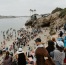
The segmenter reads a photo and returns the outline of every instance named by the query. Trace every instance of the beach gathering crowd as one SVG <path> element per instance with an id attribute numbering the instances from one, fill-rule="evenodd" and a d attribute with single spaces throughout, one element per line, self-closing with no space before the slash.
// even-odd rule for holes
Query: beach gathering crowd
<path id="1" fill-rule="evenodd" d="M 43 43 L 41 39 L 42 38 L 37 38 L 33 41 L 35 41 L 35 46 L 34 44 L 35 48 L 33 50 L 28 43 L 30 43 L 28 42 L 34 39 L 34 38 L 38 36 L 39 33 L 40 35 L 40 33 L 44 35 L 44 34 L 41 28 L 32 28 L 32 31 L 28 31 L 23 28 L 21 28 L 21 29 L 17 31 L 18 35 L 18 36 L 17 38 L 15 34 L 16 39 L 15 40 L 12 44 L 10 48 L 7 47 L 7 48 L 2 51 L 0 49 L 0 54 L 2 55 L 4 51 L 5 53 L 5 55 L 2 62 L 2 65 L 24 65 L 28 64 L 35 65 L 64 65 L 62 64 L 66 63 L 66 33 L 64 28 L 64 32 L 61 30 L 59 30 L 58 34 L 58 38 L 53 37 L 49 40 L 47 42 L 48 46 L 46 47 L 41 43 Z M 25 46 L 29 48 L 27 49 L 30 50 L 26 52 L 24 51 L 23 50 L 23 49 Z M 7 38 L 7 40 L 8 40 L 13 37 L 11 34 L 10 32 L 10 34 Z M 11 51 L 12 49 L 13 51 L 14 52 Z M 5 45 L 5 40 L 4 42 Z M 5 39 L 5 37 L 3 38 Z M 57 32 L 57 29 L 56 30 Z M 8 32 L 7 33 L 8 35 Z M 16 32 L 15 33 L 16 35 Z"/>

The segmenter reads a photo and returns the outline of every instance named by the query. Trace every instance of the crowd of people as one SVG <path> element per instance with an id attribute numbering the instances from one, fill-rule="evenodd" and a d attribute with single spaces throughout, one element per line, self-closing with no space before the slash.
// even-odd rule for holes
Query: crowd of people
<path id="1" fill-rule="evenodd" d="M 2 32 L 3 36 L 3 40 L 4 40 L 2 43 L 1 41 L 0 50 L 2 52 L 2 50 L 7 50 L 7 48 L 10 50 L 13 49 L 14 49 L 14 53 L 19 47 L 24 47 L 29 41 L 35 38 L 38 34 L 42 32 L 41 29 L 34 28 L 33 27 L 31 31 L 28 31 L 28 29 L 25 30 L 25 28 L 21 28 L 21 29 L 17 31 L 14 29 L 10 28 L 10 31 L 9 29 L 5 32 L 6 31 Z M 7 41 L 13 40 L 14 39 L 15 40 L 12 45 L 11 44 L 9 49 L 9 47 L 7 47 L 6 46 L 6 42 L 7 44 L 6 40 Z M 2 53 L 0 53 L 1 55 Z"/>
<path id="2" fill-rule="evenodd" d="M 34 39 L 39 33 L 42 33 L 42 31 L 39 27 L 39 29 L 33 28 L 31 32 L 28 31 L 22 28 L 22 30 L 21 28 L 18 32 L 18 36 L 15 41 L 14 43 L 13 41 L 13 48 L 10 50 L 8 50 L 7 49 L 6 54 L 3 60 L 3 65 L 24 65 L 28 64 L 37 65 L 64 65 L 62 64 L 66 63 L 66 35 L 65 31 L 64 34 L 61 30 L 58 34 L 58 38 L 53 37 L 49 40 L 46 42 L 48 42 L 48 46 L 46 47 L 41 43 L 43 43 L 41 39 L 42 38 L 37 38 L 35 39 L 36 47 L 33 51 L 28 44 L 28 43 L 29 41 Z M 27 46 L 28 45 L 28 50 L 31 52 L 27 53 L 26 51 L 26 54 L 23 50 L 24 47 Z M 13 50 L 14 50 L 14 54 L 9 53 L 9 51 Z"/>
<path id="3" fill-rule="evenodd" d="M 20 46 L 22 48 L 26 46 L 26 45 L 30 46 L 28 44 L 30 40 L 32 40 L 40 33 L 42 33 L 42 30 L 40 29 L 32 28 L 32 31 L 31 32 L 26 30 L 22 28 L 22 29 L 18 31 L 18 35 L 19 35 L 17 38 L 15 42 L 13 42 L 14 53 Z"/>
<path id="4" fill-rule="evenodd" d="M 31 31 L 26 30 L 23 28 L 21 28 L 21 29 L 17 31 L 18 36 L 17 37 L 9 49 L 9 47 L 6 48 L 5 46 L 6 50 L 5 48 L 4 51 L 2 49 L 0 53 L 3 54 L 3 52 L 5 52 L 9 51 L 10 55 L 14 56 L 12 55 L 20 48 L 22 48 L 26 46 L 27 45 L 29 50 L 31 50 L 30 46 L 28 44 L 29 41 L 34 39 L 39 33 L 42 33 L 41 29 L 39 28 L 40 29 L 34 28 L 33 27 Z M 26 54 L 27 56 L 32 56 L 28 53 L 28 55 L 27 55 L 27 51 Z M 12 34 L 10 32 L 9 39 L 11 39 L 10 35 Z M 9 32 L 10 31 L 7 31 L 7 35 Z M 8 38 L 7 40 L 9 41 Z M 10 51 L 13 50 L 12 52 Z M 4 39 L 6 39 L 5 37 Z M 4 43 L 4 45 L 5 45 L 5 44 Z M 14 52 L 13 53 L 13 51 L 14 51 Z"/>

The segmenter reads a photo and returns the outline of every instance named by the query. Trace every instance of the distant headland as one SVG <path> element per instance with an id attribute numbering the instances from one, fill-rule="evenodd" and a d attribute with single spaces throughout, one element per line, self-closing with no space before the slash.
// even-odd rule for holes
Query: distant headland
<path id="1" fill-rule="evenodd" d="M 6 16 L 0 15 L 0 19 L 7 18 L 13 18 L 24 17 L 31 17 L 29 16 Z"/>

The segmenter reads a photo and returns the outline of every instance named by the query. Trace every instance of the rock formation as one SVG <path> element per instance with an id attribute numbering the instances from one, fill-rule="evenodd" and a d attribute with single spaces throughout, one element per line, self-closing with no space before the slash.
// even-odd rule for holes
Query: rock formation
<path id="1" fill-rule="evenodd" d="M 42 27 L 50 27 L 50 35 L 52 30 L 53 30 L 54 32 L 54 28 L 58 27 L 58 28 L 63 26 L 65 22 L 66 18 L 65 12 L 66 14 L 66 8 L 63 9 L 59 8 L 60 9 L 56 8 L 53 12 L 52 10 L 53 13 L 52 13 L 45 17 L 45 15 L 43 18 L 43 16 L 35 20 L 30 20 L 28 23 L 27 21 L 25 25 L 27 26 L 32 26 L 30 27 L 34 26 L 32 27 L 39 27 L 37 26 Z M 52 33 L 54 34 L 55 32 Z M 55 13 L 55 11 L 56 11 L 56 12 Z M 28 25 L 26 25 L 26 24 L 27 24 Z"/>

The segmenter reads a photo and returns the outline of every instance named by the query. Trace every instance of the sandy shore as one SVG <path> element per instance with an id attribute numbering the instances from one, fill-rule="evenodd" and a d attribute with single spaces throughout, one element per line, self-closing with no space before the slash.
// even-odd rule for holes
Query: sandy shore
<path id="1" fill-rule="evenodd" d="M 31 48 L 34 49 L 35 40 L 34 42 L 34 40 L 39 37 L 41 38 L 42 42 L 43 43 L 45 47 L 47 47 L 47 43 L 48 39 L 52 38 L 53 37 L 57 38 L 59 36 L 56 34 L 52 36 L 49 35 L 49 29 L 45 31 L 46 30 L 42 29 L 43 33 L 38 34 L 38 36 L 37 36 L 32 40 L 28 42 L 30 43 L 28 43 Z M 12 45 L 13 41 L 16 41 L 12 39 L 13 40 L 7 41 L 6 42 L 6 47 L 10 48 L 10 45 Z M 29 49 L 27 49 L 27 45 L 23 48 L 23 52 L 24 50 L 25 52 Z M 2 62 L 2 58 L 5 56 L 3 55 L 1 56 L 0 57 L 0 61 L 1 59 L 0 64 Z M 12 49 L 12 51 L 13 51 L 13 50 Z"/>
<path id="2" fill-rule="evenodd" d="M 45 32 L 45 29 L 42 29 L 43 33 L 37 34 L 39 35 L 35 37 L 35 38 L 28 42 L 29 46 L 31 46 L 34 50 L 34 46 L 35 42 L 34 40 L 39 37 L 40 39 L 41 37 L 42 42 L 46 48 L 48 39 L 52 38 L 53 37 L 57 38 L 58 36 L 58 34 L 56 34 L 52 36 L 49 35 L 49 27 Z M 13 39 L 9 40 L 11 41 L 6 41 L 6 45 L 5 46 L 9 48 L 10 48 L 10 47 L 13 43 L 15 40 Z M 27 50 L 27 44 L 23 49 L 26 53 Z M 30 29 L 29 29 L 30 31 L 32 30 Z"/>

